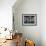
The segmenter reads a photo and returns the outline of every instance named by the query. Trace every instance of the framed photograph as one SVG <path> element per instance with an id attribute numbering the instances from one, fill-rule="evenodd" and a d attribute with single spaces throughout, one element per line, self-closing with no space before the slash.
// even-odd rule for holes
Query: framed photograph
<path id="1" fill-rule="evenodd" d="M 22 14 L 22 26 L 36 26 L 37 24 L 37 14 Z"/>

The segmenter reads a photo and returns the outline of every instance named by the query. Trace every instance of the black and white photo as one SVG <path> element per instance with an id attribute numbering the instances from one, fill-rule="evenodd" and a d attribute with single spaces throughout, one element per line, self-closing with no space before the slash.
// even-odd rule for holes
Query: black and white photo
<path id="1" fill-rule="evenodd" d="M 22 14 L 22 25 L 29 26 L 33 26 L 37 25 L 37 14 Z"/>

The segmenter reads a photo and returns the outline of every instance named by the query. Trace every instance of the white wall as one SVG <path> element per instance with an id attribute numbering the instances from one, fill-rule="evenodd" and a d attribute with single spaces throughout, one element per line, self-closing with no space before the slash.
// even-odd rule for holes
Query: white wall
<path id="1" fill-rule="evenodd" d="M 46 0 L 42 0 L 41 3 L 41 25 L 40 23 L 41 27 L 41 36 L 42 40 L 41 38 L 42 42 L 42 46 L 46 46 Z"/>
<path id="2" fill-rule="evenodd" d="M 16 1 L 17 0 L 0 0 L 0 27 L 6 27 L 10 29 L 12 28 L 12 7 Z"/>
<path id="3" fill-rule="evenodd" d="M 18 32 L 22 32 L 25 39 L 27 37 L 28 39 L 31 39 L 35 41 L 36 46 L 41 46 L 41 29 L 40 29 L 40 20 L 41 18 L 40 18 L 41 13 L 40 12 L 41 12 L 41 1 L 40 0 L 23 0 L 20 4 L 20 5 L 17 5 L 17 2 L 16 5 L 14 5 L 14 7 L 13 7 L 14 19 L 15 19 L 15 22 L 14 23 L 15 23 L 15 30 L 18 30 Z M 37 26 L 22 26 L 22 14 L 37 14 Z M 17 7 L 16 6 L 17 5 Z"/>

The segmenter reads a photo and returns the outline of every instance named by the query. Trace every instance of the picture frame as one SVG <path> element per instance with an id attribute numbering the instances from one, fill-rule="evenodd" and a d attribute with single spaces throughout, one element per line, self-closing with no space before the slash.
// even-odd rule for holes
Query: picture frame
<path id="1" fill-rule="evenodd" d="M 37 14 L 22 14 L 22 26 L 36 26 L 37 24 Z"/>

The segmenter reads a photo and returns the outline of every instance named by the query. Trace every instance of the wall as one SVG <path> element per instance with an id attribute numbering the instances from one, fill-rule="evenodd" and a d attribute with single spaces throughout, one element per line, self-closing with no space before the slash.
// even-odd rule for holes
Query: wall
<path id="1" fill-rule="evenodd" d="M 0 0 L 0 27 L 6 27 L 10 29 L 12 29 L 12 8 L 13 4 L 17 1 L 15 0 Z"/>
<path id="2" fill-rule="evenodd" d="M 40 29 L 40 20 L 41 18 L 40 18 L 41 13 L 40 13 L 41 12 L 41 1 L 40 0 L 23 0 L 21 3 L 19 3 L 19 5 L 17 5 L 17 2 L 16 5 L 13 6 L 13 14 L 14 14 L 14 19 L 15 19 L 14 25 L 15 24 L 15 30 L 18 30 L 18 32 L 22 32 L 23 33 L 23 36 L 24 38 L 30 39 L 35 41 L 36 46 L 41 46 L 41 29 Z M 37 14 L 37 26 L 22 26 L 22 14 Z M 19 1 L 18 2 L 19 2 Z M 16 5 L 17 5 L 17 6 Z"/>
<path id="3" fill-rule="evenodd" d="M 40 19 L 41 23 L 40 26 L 41 24 L 41 34 L 42 46 L 46 46 L 46 0 L 42 0 L 41 3 L 41 21 Z"/>

